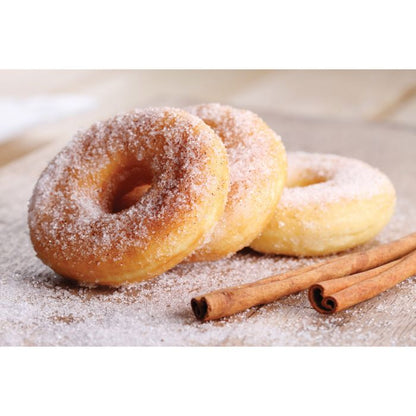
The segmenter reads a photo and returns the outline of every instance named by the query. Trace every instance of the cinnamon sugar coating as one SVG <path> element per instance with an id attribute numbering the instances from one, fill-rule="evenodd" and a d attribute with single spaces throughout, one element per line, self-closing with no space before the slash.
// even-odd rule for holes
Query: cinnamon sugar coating
<path id="1" fill-rule="evenodd" d="M 372 239 L 388 222 L 393 214 L 395 203 L 395 190 L 388 177 L 377 169 L 359 160 L 330 154 L 295 152 L 288 154 L 288 182 L 281 199 L 270 222 L 259 237 L 251 244 L 252 248 L 259 252 L 300 256 L 309 256 L 330 254 L 358 246 Z"/>
<path id="2" fill-rule="evenodd" d="M 285 150 L 281 139 L 273 130 L 269 128 L 259 116 L 250 111 L 213 103 L 189 107 L 186 110 L 199 117 L 215 131 L 223 140 L 228 156 L 230 171 L 230 189 L 224 213 L 220 220 L 207 240 L 186 260 L 193 261 L 215 260 L 228 256 L 249 245 L 261 232 L 271 218 L 281 195 L 286 178 L 287 163 Z"/>
<path id="3" fill-rule="evenodd" d="M 151 108 L 122 115 L 95 124 L 85 131 L 79 133 L 50 163 L 41 175 L 35 187 L 29 206 L 29 226 L 32 243 L 40 259 L 61 275 L 81 281 L 110 284 L 138 281 L 160 274 L 177 264 L 198 246 L 215 224 L 223 212 L 229 185 L 228 164 L 224 146 L 218 136 L 198 118 L 178 109 L 166 108 Z M 126 207 L 119 203 L 123 195 L 140 185 L 152 186 L 132 205 Z"/>

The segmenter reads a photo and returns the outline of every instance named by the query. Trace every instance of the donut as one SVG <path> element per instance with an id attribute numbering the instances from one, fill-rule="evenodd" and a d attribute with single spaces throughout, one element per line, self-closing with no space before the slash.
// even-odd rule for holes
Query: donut
<path id="1" fill-rule="evenodd" d="M 280 138 L 273 130 L 269 128 L 259 116 L 247 110 L 233 108 L 229 106 L 212 103 L 185 108 L 188 112 L 199 117 L 216 132 L 223 141 L 227 152 L 230 171 L 230 188 L 224 213 L 212 233 L 202 245 L 185 260 L 192 262 L 217 260 L 230 255 L 247 246 L 257 237 L 271 218 L 281 195 L 286 178 L 287 165 L 285 149 Z"/>
<path id="2" fill-rule="evenodd" d="M 149 279 L 176 265 L 199 246 L 207 234 L 216 224 L 224 211 L 229 185 L 229 173 L 226 151 L 221 139 L 200 119 L 180 109 L 164 108 L 152 108 L 121 115 L 95 124 L 85 131 L 78 134 L 50 163 L 42 173 L 34 189 L 29 205 L 28 222 L 32 244 L 39 258 L 60 275 L 83 282 L 110 285 L 117 285 Z"/>
<path id="3" fill-rule="evenodd" d="M 313 256 L 330 254 L 355 247 L 372 239 L 388 222 L 393 214 L 395 203 L 395 190 L 389 179 L 378 170 L 359 160 L 328 154 L 295 152 L 288 154 L 288 182 L 270 223 L 265 228 L 262 233 L 251 245 L 254 250 L 264 253 L 298 256 Z"/>

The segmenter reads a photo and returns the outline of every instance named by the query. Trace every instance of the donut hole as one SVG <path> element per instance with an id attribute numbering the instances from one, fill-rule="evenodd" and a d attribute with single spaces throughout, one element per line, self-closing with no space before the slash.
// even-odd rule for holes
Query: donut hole
<path id="1" fill-rule="evenodd" d="M 289 188 L 301 187 L 305 187 L 325 182 L 329 179 L 321 175 L 315 174 L 308 174 L 306 175 L 299 175 L 290 177 L 289 175 L 286 186 Z"/>
<path id="2" fill-rule="evenodd" d="M 147 191 L 151 188 L 152 184 L 142 184 L 144 185 L 139 185 L 135 187 L 129 192 L 114 200 L 113 209 L 113 214 L 129 208 L 138 202 L 143 195 L 147 193 Z"/>
<path id="3" fill-rule="evenodd" d="M 152 177 L 149 170 L 142 166 L 134 166 L 125 169 L 117 175 L 114 176 L 118 178 L 118 182 L 113 184 L 113 191 L 109 203 L 109 208 L 111 213 L 117 213 L 129 208 L 138 202 L 149 190 L 152 186 Z"/>

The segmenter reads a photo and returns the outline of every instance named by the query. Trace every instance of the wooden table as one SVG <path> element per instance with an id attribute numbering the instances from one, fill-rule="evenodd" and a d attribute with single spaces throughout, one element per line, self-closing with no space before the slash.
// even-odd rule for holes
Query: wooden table
<path id="1" fill-rule="evenodd" d="M 29 94 L 65 92 L 88 94 L 96 98 L 97 106 L 89 112 L 46 125 L 33 127 L 12 140 L 0 145 L 0 248 L 0 344 L 5 345 L 416 345 L 416 279 L 412 278 L 377 298 L 334 316 L 321 316 L 310 308 L 304 293 L 293 295 L 273 304 L 257 308 L 218 322 L 203 324 L 196 322 L 189 308 L 189 300 L 193 295 L 228 285 L 243 283 L 307 263 L 312 260 L 259 255 L 246 250 L 228 260 L 197 265 L 180 265 L 156 279 L 124 289 L 80 288 L 57 276 L 36 259 L 29 242 L 26 221 L 26 204 L 37 177 L 48 161 L 76 130 L 96 120 L 135 106 L 170 104 L 178 106 L 201 101 L 219 101 L 253 108 L 282 136 L 288 150 L 331 152 L 362 159 L 378 167 L 390 176 L 398 191 L 398 207 L 395 217 L 374 243 L 391 240 L 416 229 L 416 165 L 414 161 L 416 146 L 415 98 L 413 93 L 416 77 L 414 72 L 305 72 L 287 71 L 275 73 L 270 71 L 241 72 L 225 71 L 215 72 L 145 71 L 139 72 L 97 71 L 29 72 L 0 72 L 3 94 L 25 96 Z"/>
<path id="2" fill-rule="evenodd" d="M 0 71 L 0 97 L 24 97 L 42 94 L 84 94 L 96 99 L 96 107 L 90 111 L 25 131 L 12 141 L 0 145 L 0 166 L 51 142 L 58 140 L 67 141 L 78 128 L 86 127 L 92 122 L 132 108 L 156 105 L 177 105 L 216 101 L 263 111 L 271 111 L 289 116 L 352 121 L 370 121 L 394 123 L 405 126 L 416 126 L 416 71 L 186 71 L 30 71 Z"/>

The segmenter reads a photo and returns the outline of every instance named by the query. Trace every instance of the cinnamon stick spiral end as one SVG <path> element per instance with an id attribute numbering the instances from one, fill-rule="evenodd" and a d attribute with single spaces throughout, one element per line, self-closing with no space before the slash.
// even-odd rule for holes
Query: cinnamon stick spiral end
<path id="1" fill-rule="evenodd" d="M 325 314 L 332 314 L 337 312 L 338 305 L 336 299 L 331 296 L 324 296 L 324 290 L 322 286 L 318 284 L 313 285 L 309 288 L 308 295 L 309 300 L 314 309 L 320 313 Z"/>
<path id="2" fill-rule="evenodd" d="M 196 298 L 192 298 L 191 302 L 191 306 L 196 318 L 199 320 L 203 321 L 207 320 L 208 316 L 208 304 L 205 298 L 206 297 L 200 297 Z"/>

